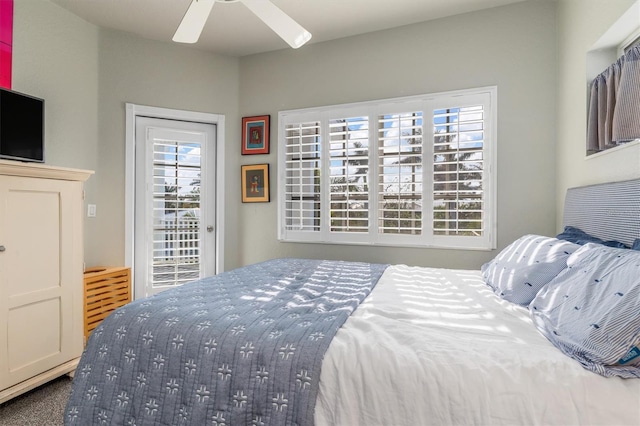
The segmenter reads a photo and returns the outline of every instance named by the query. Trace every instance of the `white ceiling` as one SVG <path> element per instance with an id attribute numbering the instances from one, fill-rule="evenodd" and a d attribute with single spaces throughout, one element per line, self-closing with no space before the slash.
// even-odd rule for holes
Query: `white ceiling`
<path id="1" fill-rule="evenodd" d="M 525 0 L 270 0 L 314 35 L 309 43 L 314 43 L 406 25 L 453 15 L 519 2 Z M 87 21 L 99 26 L 136 34 L 145 38 L 170 42 L 173 34 L 192 0 L 50 0 Z M 196 48 L 226 55 L 240 56 L 288 48 L 287 44 L 246 8 L 241 1 L 232 3 L 215 3 Z"/>

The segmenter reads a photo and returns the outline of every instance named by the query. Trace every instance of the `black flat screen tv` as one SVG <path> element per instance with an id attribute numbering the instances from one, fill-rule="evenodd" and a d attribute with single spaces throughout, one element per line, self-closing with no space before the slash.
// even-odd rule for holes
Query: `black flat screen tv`
<path id="1" fill-rule="evenodd" d="M 6 89 L 0 88 L 0 158 L 23 161 L 38 162 L 44 162 L 44 100 L 39 98 Z"/>

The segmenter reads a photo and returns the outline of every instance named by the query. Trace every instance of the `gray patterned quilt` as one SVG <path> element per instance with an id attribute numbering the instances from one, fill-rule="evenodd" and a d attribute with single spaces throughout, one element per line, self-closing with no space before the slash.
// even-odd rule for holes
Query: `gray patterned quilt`
<path id="1" fill-rule="evenodd" d="M 246 425 L 312 425 L 322 358 L 337 330 L 371 291 L 384 271 L 387 265 L 346 262 L 293 259 L 277 259 L 237 269 L 191 283 L 127 305 L 114 312 L 92 333 L 75 375 L 72 392 L 66 408 L 64 422 L 68 425 Z"/>

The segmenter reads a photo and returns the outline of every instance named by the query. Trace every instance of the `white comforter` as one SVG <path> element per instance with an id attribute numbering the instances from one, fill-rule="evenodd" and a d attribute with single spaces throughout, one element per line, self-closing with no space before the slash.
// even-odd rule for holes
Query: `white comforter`
<path id="1" fill-rule="evenodd" d="M 325 356 L 315 414 L 317 425 L 535 425 L 640 425 L 640 380 L 602 377 L 583 368 L 575 361 L 564 355 L 532 326 L 527 309 L 499 299 L 483 282 L 479 272 L 397 266 L 389 267 L 369 297 L 358 308 L 338 332 Z"/>

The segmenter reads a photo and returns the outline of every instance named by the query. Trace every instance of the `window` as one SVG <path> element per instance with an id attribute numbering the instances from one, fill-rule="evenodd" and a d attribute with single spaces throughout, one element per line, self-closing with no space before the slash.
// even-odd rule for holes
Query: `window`
<path id="1" fill-rule="evenodd" d="M 623 49 L 624 53 L 626 53 L 630 51 L 632 49 L 636 47 L 640 46 L 640 36 L 639 36 L 630 43 Z"/>
<path id="2" fill-rule="evenodd" d="M 621 15 L 591 47 L 586 53 L 586 94 L 587 106 L 586 117 L 587 125 L 586 152 L 587 158 L 599 158 L 600 154 L 635 146 L 640 143 L 640 125 L 638 121 L 638 108 L 640 108 L 640 67 L 640 28 L 637 23 L 640 12 L 640 1 L 635 1 L 633 5 Z"/>
<path id="3" fill-rule="evenodd" d="M 482 249 L 495 248 L 495 175 L 491 167 L 495 157 L 496 87 L 327 107 L 279 112 L 279 239 L 284 241 Z"/>
<path id="4" fill-rule="evenodd" d="M 619 56 L 621 56 L 628 52 L 635 47 L 640 45 L 640 28 L 637 28 L 632 32 L 627 37 L 618 47 L 617 51 Z"/>

